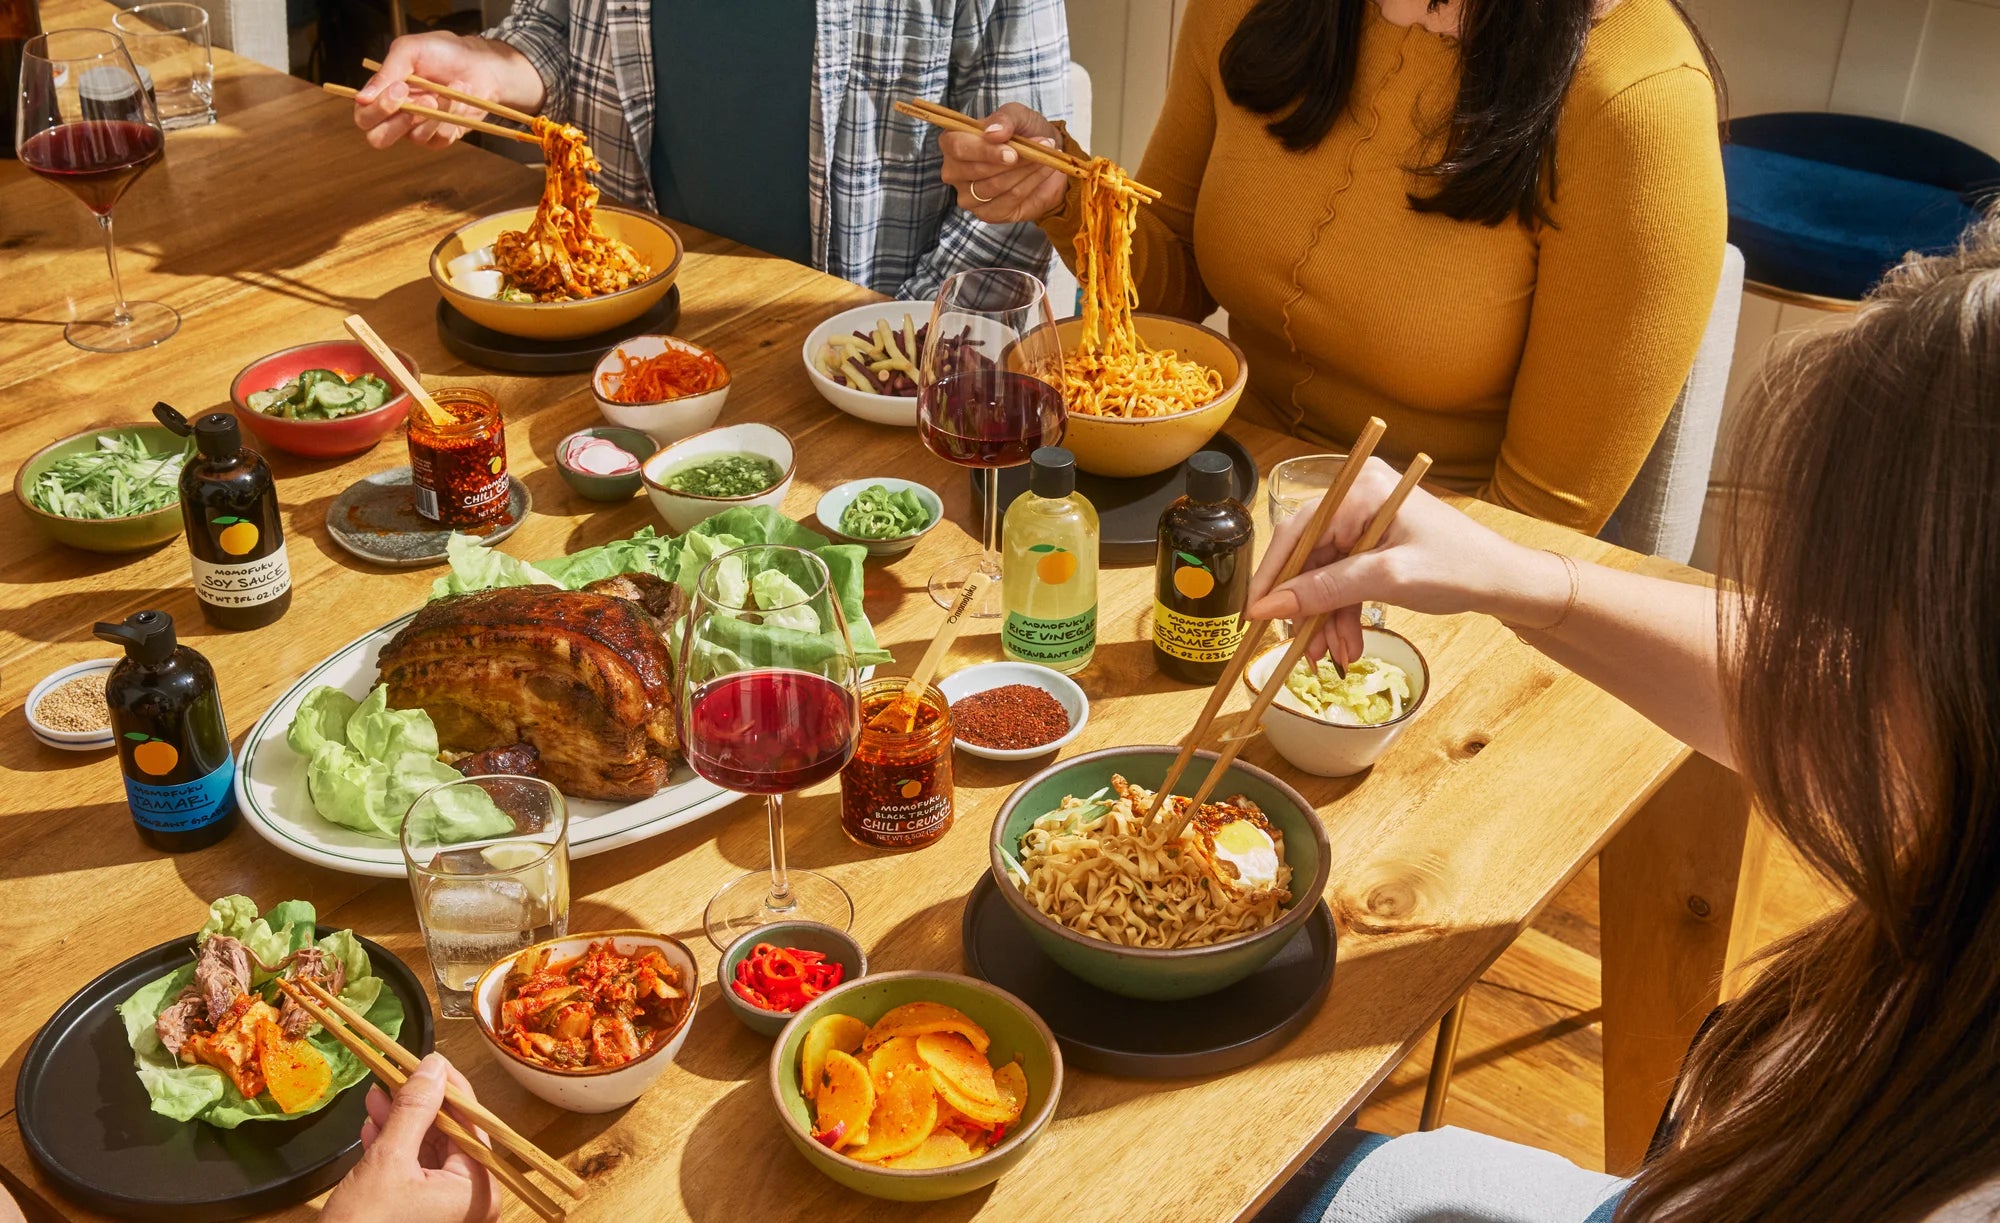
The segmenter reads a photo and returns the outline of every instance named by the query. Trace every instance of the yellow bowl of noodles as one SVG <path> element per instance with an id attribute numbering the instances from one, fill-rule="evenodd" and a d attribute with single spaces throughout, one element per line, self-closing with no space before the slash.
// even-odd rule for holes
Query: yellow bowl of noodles
<path id="1" fill-rule="evenodd" d="M 627 244 L 651 271 L 644 280 L 617 292 L 559 302 L 510 301 L 470 293 L 454 285 L 446 270 L 455 258 L 494 244 L 501 232 L 525 230 L 536 214 L 536 207 L 524 207 L 484 217 L 451 232 L 434 248 L 429 261 L 429 275 L 446 301 L 473 322 L 503 334 L 531 340 L 566 340 L 600 333 L 632 322 L 659 302 L 674 284 L 684 251 L 677 234 L 658 216 L 619 207 L 599 205 L 594 214 L 598 230 Z"/>
<path id="2" fill-rule="evenodd" d="M 1205 365 L 1221 375 L 1223 390 L 1198 408 L 1171 415 L 1132 417 L 1086 414 L 1071 408 L 1062 445 L 1073 453 L 1080 468 L 1095 475 L 1116 478 L 1147 476 L 1173 468 L 1204 447 L 1223 427 L 1240 401 L 1247 377 L 1247 362 L 1241 350 L 1229 338 L 1199 324 L 1166 315 L 1139 313 L 1132 316 L 1141 340 L 1152 349 L 1171 349 L 1179 356 Z M 1055 331 L 1065 354 L 1075 349 L 1083 325 L 1080 316 L 1058 321 Z"/>

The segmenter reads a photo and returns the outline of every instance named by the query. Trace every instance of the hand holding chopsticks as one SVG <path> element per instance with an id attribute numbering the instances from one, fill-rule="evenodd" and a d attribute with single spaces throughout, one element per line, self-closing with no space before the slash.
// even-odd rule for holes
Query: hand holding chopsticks
<path id="1" fill-rule="evenodd" d="M 531 132 L 505 127 L 468 116 L 404 100 L 396 109 L 400 111 L 501 138 L 540 145 L 542 139 Z M 521 113 L 456 91 L 447 91 L 426 82 L 422 87 L 493 113 L 503 113 L 510 118 Z M 359 92 L 349 87 L 328 82 L 321 87 L 328 93 L 346 99 L 355 99 Z"/>
<path id="2" fill-rule="evenodd" d="M 392 1090 L 402 1086 L 420 1061 L 352 1008 L 313 981 L 296 982 L 280 978 L 279 987 Z M 583 1180 L 470 1097 L 448 1085 L 444 1096 L 453 1109 L 487 1131 L 497 1145 L 511 1152 L 556 1183 L 568 1195 L 581 1198 L 584 1192 Z M 450 1115 L 439 1113 L 437 1127 L 545 1220 L 560 1219 L 565 1211 L 550 1196 Z"/>
<path id="3" fill-rule="evenodd" d="M 985 130 L 979 121 L 947 107 L 921 99 L 897 101 L 893 106 L 897 113 L 916 118 L 947 131 L 976 136 L 981 136 Z M 1086 177 L 1090 171 L 1090 160 L 1058 148 L 1052 149 L 1025 137 L 1018 136 L 1006 142 L 1021 158 L 1076 178 Z M 1137 182 L 1121 172 L 1114 185 L 1148 202 L 1161 198 L 1161 192 Z"/>

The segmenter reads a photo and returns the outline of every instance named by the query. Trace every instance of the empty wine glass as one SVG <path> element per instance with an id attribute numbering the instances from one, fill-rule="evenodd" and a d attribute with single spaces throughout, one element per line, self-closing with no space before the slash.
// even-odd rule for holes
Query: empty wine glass
<path id="1" fill-rule="evenodd" d="M 697 581 L 681 647 L 681 740 L 689 764 L 698 775 L 726 789 L 766 796 L 771 869 L 742 876 L 715 892 L 705 911 L 705 932 L 719 949 L 745 931 L 781 920 L 805 919 L 846 930 L 853 920 L 852 900 L 837 883 L 821 875 L 787 868 L 782 796 L 836 776 L 850 760 L 859 734 L 856 656 L 830 573 L 821 558 L 800 548 L 768 545 L 738 548 L 710 559 Z"/>
<path id="2" fill-rule="evenodd" d="M 113 308 L 106 314 L 81 315 L 65 328 L 65 336 L 74 346 L 96 352 L 127 352 L 158 345 L 178 331 L 180 316 L 170 307 L 152 301 L 126 301 L 120 281 L 112 229 L 112 209 L 136 178 L 163 156 L 164 137 L 153 98 L 144 86 L 120 37 L 105 30 L 59 29 L 29 39 L 23 48 L 16 125 L 18 158 L 27 169 L 75 194 L 96 217 L 102 229 L 113 292 Z"/>

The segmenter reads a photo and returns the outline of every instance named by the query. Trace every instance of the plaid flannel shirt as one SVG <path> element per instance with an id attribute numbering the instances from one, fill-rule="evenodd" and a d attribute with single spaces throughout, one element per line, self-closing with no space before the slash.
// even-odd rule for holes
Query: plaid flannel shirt
<path id="1" fill-rule="evenodd" d="M 990 226 L 955 208 L 954 192 L 940 180 L 942 160 L 933 128 L 891 109 L 899 97 L 927 98 L 980 117 L 1007 101 L 1019 101 L 1058 121 L 1068 117 L 1068 46 L 1062 0 L 818 0 L 808 168 L 814 262 L 822 270 L 899 298 L 929 299 L 948 276 L 967 268 L 1009 266 L 1045 274 L 1051 248 L 1034 225 Z M 655 108 L 650 0 L 518 0 L 508 18 L 486 36 L 507 41 L 530 60 L 546 84 L 545 116 L 584 128 L 603 167 L 599 185 L 614 199 L 656 210 L 649 165 Z"/>

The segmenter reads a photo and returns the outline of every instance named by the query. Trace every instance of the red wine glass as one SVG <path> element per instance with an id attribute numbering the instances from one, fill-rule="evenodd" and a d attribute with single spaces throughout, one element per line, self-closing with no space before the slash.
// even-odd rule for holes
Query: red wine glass
<path id="1" fill-rule="evenodd" d="M 1012 269 L 975 269 L 947 279 L 935 301 L 920 365 L 918 419 L 920 436 L 930 451 L 948 462 L 981 471 L 984 498 L 983 551 L 958 558 L 934 571 L 928 589 L 938 605 L 949 608 L 974 569 L 983 569 L 993 581 L 972 614 L 989 617 L 999 614 L 999 469 L 1026 464 L 1036 448 L 1060 444 L 1067 418 L 1061 390 L 1061 351 L 1045 286 L 1033 275 Z"/>
<path id="2" fill-rule="evenodd" d="M 158 302 L 126 300 L 119 275 L 112 229 L 112 209 L 132 183 L 163 155 L 164 139 L 153 96 L 143 84 L 120 37 L 106 30 L 59 29 L 29 39 L 22 51 L 15 133 L 19 160 L 27 169 L 75 194 L 96 217 L 102 229 L 114 303 L 109 313 L 79 316 L 65 328 L 65 337 L 76 347 L 97 352 L 126 352 L 155 346 L 175 334 L 181 322 L 177 311 Z"/>
<path id="3" fill-rule="evenodd" d="M 787 869 L 782 796 L 838 776 L 853 754 L 859 731 L 857 659 L 827 565 L 811 551 L 764 544 L 728 551 L 711 559 L 698 578 L 680 647 L 680 734 L 687 763 L 702 777 L 727 789 L 766 796 L 771 860 L 768 874 L 753 871 L 716 891 L 705 910 L 705 932 L 719 949 L 747 930 L 785 920 L 812 920 L 844 930 L 852 923 L 853 902 L 838 884 L 819 874 Z"/>

